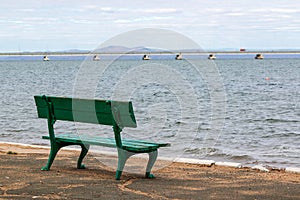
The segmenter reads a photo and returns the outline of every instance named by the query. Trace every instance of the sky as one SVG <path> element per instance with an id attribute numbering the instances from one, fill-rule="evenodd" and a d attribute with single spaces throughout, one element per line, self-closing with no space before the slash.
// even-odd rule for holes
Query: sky
<path id="1" fill-rule="evenodd" d="M 202 0 L 174 0 L 170 1 L 154 0 L 149 1 L 137 0 L 112 0 L 108 1 L 100 0 L 20 0 L 16 1 L 6 0 L 0 0 L 0 52 L 43 51 L 54 51 L 74 49 L 93 50 L 102 43 L 114 36 L 134 30 L 146 28 L 165 29 L 177 32 L 191 39 L 204 49 L 238 49 L 242 48 L 266 50 L 271 49 L 300 49 L 300 0 L 216 0 L 212 1 Z"/>

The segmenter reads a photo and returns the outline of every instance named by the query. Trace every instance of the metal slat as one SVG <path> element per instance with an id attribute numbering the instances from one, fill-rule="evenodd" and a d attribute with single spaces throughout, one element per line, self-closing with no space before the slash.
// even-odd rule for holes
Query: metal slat
<path id="1" fill-rule="evenodd" d="M 80 136 L 73 134 L 58 134 L 60 135 L 56 135 L 56 140 L 58 140 L 64 142 L 76 143 L 85 144 L 91 144 L 104 146 L 111 147 L 116 147 L 115 140 L 114 138 L 105 138 L 97 136 Z M 155 149 L 159 148 L 161 144 L 158 144 L 145 141 L 133 140 L 122 140 L 123 145 L 124 149 L 126 149 L 136 151 L 146 151 L 150 149 Z M 48 139 L 51 137 L 47 136 L 43 136 L 43 139 Z"/>

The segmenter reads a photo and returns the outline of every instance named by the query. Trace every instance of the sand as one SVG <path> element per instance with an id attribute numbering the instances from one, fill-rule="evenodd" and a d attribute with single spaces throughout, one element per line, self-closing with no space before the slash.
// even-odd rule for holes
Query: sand
<path id="1" fill-rule="evenodd" d="M 263 172 L 247 168 L 237 168 L 217 166 L 206 166 L 193 164 L 179 163 L 173 163 L 163 168 L 154 171 L 156 179 L 145 179 L 142 173 L 136 173 L 124 172 L 120 181 L 114 180 L 115 172 L 113 168 L 103 165 L 100 158 L 96 159 L 93 154 L 88 154 L 84 161 L 88 169 L 76 169 L 76 164 L 79 151 L 64 150 L 60 151 L 50 171 L 41 171 L 40 169 L 46 162 L 48 157 L 49 149 L 11 144 L 0 143 L 0 199 L 252 199 L 300 199 L 300 174 L 284 172 L 285 171 L 275 170 L 268 172 Z M 130 167 L 137 167 L 145 161 L 137 157 L 130 165 Z M 111 156 L 99 155 L 99 157 L 103 156 L 103 159 L 116 159 Z"/>

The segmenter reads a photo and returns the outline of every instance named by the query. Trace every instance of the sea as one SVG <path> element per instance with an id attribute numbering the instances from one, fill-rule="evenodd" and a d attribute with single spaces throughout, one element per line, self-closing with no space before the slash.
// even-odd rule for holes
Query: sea
<path id="1" fill-rule="evenodd" d="M 139 56 L 106 58 L 99 61 L 92 61 L 90 57 L 73 57 L 49 56 L 50 61 L 42 61 L 41 56 L 0 56 L 0 141 L 49 146 L 49 140 L 43 140 L 42 136 L 48 134 L 46 120 L 38 118 L 33 95 L 62 96 L 66 97 L 108 99 L 125 101 L 132 100 L 138 128 L 124 128 L 122 136 L 126 138 L 148 140 L 158 142 L 168 142 L 172 146 L 160 149 L 160 156 L 176 159 L 181 158 L 206 159 L 220 161 L 239 162 L 245 166 L 262 165 L 276 168 L 291 167 L 300 167 L 300 55 L 285 55 L 275 54 L 266 56 L 264 60 L 255 60 L 252 55 L 242 57 L 238 55 L 219 55 L 216 60 L 209 60 L 205 57 L 186 57 L 182 60 L 177 60 L 169 56 L 153 56 L 151 60 L 142 60 Z M 105 137 L 114 137 L 111 127 L 73 122 L 65 122 L 57 121 L 55 125 L 56 133 L 75 132 L 79 135 L 83 134 L 98 135 Z"/>

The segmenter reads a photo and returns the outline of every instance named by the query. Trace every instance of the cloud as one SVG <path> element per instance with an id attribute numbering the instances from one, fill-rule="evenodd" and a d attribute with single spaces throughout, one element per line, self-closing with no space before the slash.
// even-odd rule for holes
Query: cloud
<path id="1" fill-rule="evenodd" d="M 300 46 L 300 41 L 299 36 L 295 36 L 300 29 L 300 9 L 297 1 L 279 0 L 266 1 L 256 0 L 227 0 L 229 1 L 216 0 L 213 4 L 209 1 L 189 0 L 184 3 L 178 0 L 174 0 L 172 3 L 163 1 L 156 0 L 140 2 L 136 0 L 129 1 L 125 3 L 124 0 L 109 1 L 75 0 L 71 3 L 66 0 L 55 1 L 45 0 L 43 4 L 37 4 L 35 0 L 21 1 L 17 4 L 12 4 L 7 0 L 2 0 L 0 23 L 1 27 L 5 27 L 0 30 L 0 36 L 7 38 L 11 35 L 11 41 L 20 42 L 17 38 L 23 38 L 25 34 L 27 38 L 41 38 L 40 34 L 45 41 L 55 39 L 62 41 L 61 45 L 83 41 L 90 45 L 97 37 L 97 40 L 104 40 L 119 33 L 135 29 L 148 27 L 169 29 L 194 37 L 192 38 L 213 46 L 224 45 L 238 45 L 239 38 L 243 38 L 242 44 L 257 45 L 262 45 L 257 41 L 251 41 L 245 36 L 250 36 L 254 39 L 256 35 L 272 42 L 281 43 L 282 47 L 286 44 L 277 36 L 270 36 L 271 32 L 281 33 L 277 35 L 289 35 L 293 32 L 293 37 L 286 37 L 292 40 L 289 42 L 295 46 Z M 76 39 L 68 36 L 76 35 Z M 232 40 L 237 42 L 232 44 Z"/>
<path id="2" fill-rule="evenodd" d="M 31 12 L 35 12 L 36 10 L 32 8 L 23 8 L 21 9 L 17 9 L 16 12 L 27 12 L 25 13 Z"/>
<path id="3" fill-rule="evenodd" d="M 157 14 L 171 14 L 180 13 L 181 11 L 177 9 L 173 8 L 158 8 L 154 9 L 151 9 L 139 10 L 146 13 Z"/>
<path id="4" fill-rule="evenodd" d="M 287 13 L 291 14 L 294 13 L 298 13 L 298 14 L 300 13 L 300 9 L 283 8 L 282 8 L 262 8 L 258 9 L 253 9 L 249 10 L 249 12 L 258 13 L 267 13 L 271 12 L 276 13 Z"/>
<path id="5" fill-rule="evenodd" d="M 230 13 L 226 13 L 225 15 L 230 16 L 243 16 L 247 14 L 244 12 L 228 12 Z"/>
<path id="6" fill-rule="evenodd" d="M 102 12 L 110 13 L 114 13 L 116 11 L 111 7 L 101 7 L 100 10 Z"/>
<path id="7" fill-rule="evenodd" d="M 153 22 L 155 20 L 169 20 L 173 18 L 168 16 L 167 17 L 153 16 L 148 16 L 146 17 L 141 17 L 129 19 L 118 19 L 113 22 L 118 23 L 132 23 L 147 22 L 147 21 L 149 22 Z"/>
<path id="8" fill-rule="evenodd" d="M 133 21 L 134 20 L 122 19 L 116 19 L 118 20 L 114 20 L 114 23 L 120 24 L 121 22 L 121 24 L 132 23 Z"/>

